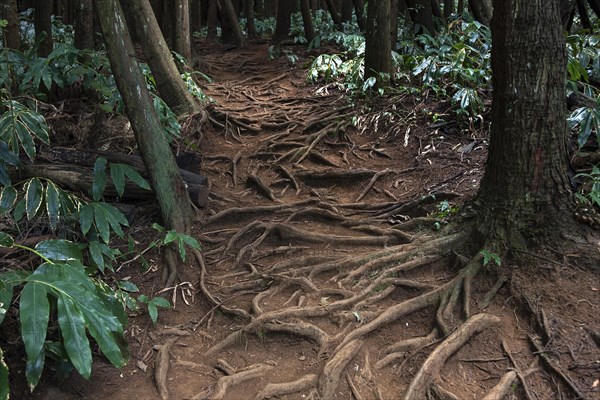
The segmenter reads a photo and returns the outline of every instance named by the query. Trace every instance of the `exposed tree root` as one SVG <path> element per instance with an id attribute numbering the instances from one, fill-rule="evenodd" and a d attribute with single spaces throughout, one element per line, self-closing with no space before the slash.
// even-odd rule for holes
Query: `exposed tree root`
<path id="1" fill-rule="evenodd" d="M 354 340 L 349 342 L 341 349 L 335 353 L 335 354 L 325 366 L 322 373 L 319 378 L 317 389 L 321 399 L 332 399 L 333 395 L 339 384 L 340 377 L 346 367 L 358 353 L 361 349 L 363 344 L 362 340 Z"/>
<path id="2" fill-rule="evenodd" d="M 449 357 L 457 351 L 469 340 L 477 334 L 500 322 L 498 317 L 488 314 L 479 314 L 470 318 L 436 348 L 423 364 L 417 374 L 413 379 L 404 397 L 405 400 L 416 400 L 425 399 L 427 391 L 432 381 L 436 379 L 443 365 Z"/>
<path id="3" fill-rule="evenodd" d="M 503 376 L 493 389 L 489 391 L 487 395 L 482 400 L 501 400 L 505 398 L 513 389 L 513 384 L 517 378 L 517 373 L 514 371 L 510 371 L 503 375 Z"/>
<path id="4" fill-rule="evenodd" d="M 157 389 L 162 400 L 168 400 L 169 398 L 168 384 L 169 356 L 170 350 L 172 346 L 180 337 L 172 337 L 165 342 L 159 349 L 155 361 L 154 375 Z"/>
<path id="5" fill-rule="evenodd" d="M 266 372 L 272 369 L 274 365 L 262 364 L 255 364 L 257 365 L 252 365 L 238 372 L 221 377 L 217 382 L 214 392 L 208 398 L 211 400 L 219 400 L 224 399 L 227 392 L 232 386 L 238 385 L 248 380 L 249 380 L 261 377 Z M 202 392 L 192 398 L 192 400 L 197 400 L 205 398 L 205 392 Z"/>
<path id="6" fill-rule="evenodd" d="M 308 374 L 297 380 L 292 382 L 274 384 L 276 383 L 270 383 L 256 395 L 255 400 L 260 400 L 283 396 L 307 390 L 317 386 L 317 376 L 314 374 Z"/>

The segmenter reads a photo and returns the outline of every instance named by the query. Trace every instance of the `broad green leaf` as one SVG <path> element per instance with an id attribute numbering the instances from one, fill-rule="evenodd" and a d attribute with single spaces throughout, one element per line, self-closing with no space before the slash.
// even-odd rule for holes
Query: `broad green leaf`
<path id="1" fill-rule="evenodd" d="M 125 216 L 115 207 L 109 204 L 105 203 L 98 203 L 95 205 L 96 209 L 96 216 L 100 213 L 104 214 L 106 219 L 110 225 L 110 228 L 120 237 L 124 236 L 121 226 L 130 226 Z"/>
<path id="2" fill-rule="evenodd" d="M 109 243 L 110 239 L 110 232 L 109 223 L 107 218 L 106 213 L 102 212 L 100 208 L 97 203 L 93 204 L 94 214 L 95 223 L 99 233 L 105 243 Z"/>
<path id="3" fill-rule="evenodd" d="M 99 242 L 95 241 L 91 241 L 89 244 L 89 250 L 92 260 L 101 272 L 104 272 L 105 266 L 104 261 L 104 257 L 101 250 L 100 245 L 101 245 Z"/>
<path id="4" fill-rule="evenodd" d="M 59 296 L 57 302 L 58 316 L 58 320 L 65 349 L 73 365 L 82 376 L 89 380 L 91 374 L 92 356 L 89 341 L 86 335 L 85 322 L 81 313 L 71 299 L 65 296 Z"/>
<path id="5" fill-rule="evenodd" d="M 11 210 L 13 207 L 17 198 L 17 192 L 15 188 L 11 186 L 5 186 L 0 193 L 0 214 L 3 214 Z"/>
<path id="6" fill-rule="evenodd" d="M 171 230 L 166 233 L 163 243 L 166 244 L 168 244 L 178 239 L 179 236 L 178 232 L 174 231 L 175 230 Z"/>
<path id="7" fill-rule="evenodd" d="M 11 186 L 12 184 L 8 170 L 6 165 L 1 159 L 0 161 L 0 185 L 5 186 Z"/>
<path id="8" fill-rule="evenodd" d="M 20 164 L 20 160 L 18 156 L 18 154 L 13 153 L 9 148 L 7 144 L 3 141 L 0 141 L 0 160 L 1 160 L 5 163 L 10 165 L 17 166 Z"/>
<path id="9" fill-rule="evenodd" d="M 9 389 L 10 387 L 8 378 L 9 370 L 7 365 L 4 360 L 3 355 L 3 351 L 0 346 L 0 400 L 9 400 Z"/>
<path id="10" fill-rule="evenodd" d="M 151 303 L 159 307 L 167 308 L 171 308 L 171 303 L 166 299 L 162 297 L 156 297 L 149 301 Z"/>
<path id="11" fill-rule="evenodd" d="M 22 112 L 21 111 L 20 116 L 23 122 L 28 128 L 29 131 L 35 135 L 46 144 L 49 144 L 49 134 L 47 125 L 45 120 L 43 116 L 30 109 L 27 109 Z"/>
<path id="12" fill-rule="evenodd" d="M 123 169 L 123 164 L 116 164 L 110 163 L 110 170 L 111 178 L 116 190 L 119 197 L 122 197 L 124 192 L 125 186 L 125 173 Z"/>
<path id="13" fill-rule="evenodd" d="M 83 257 L 78 243 L 62 239 L 54 239 L 40 242 L 35 247 L 36 250 L 45 257 L 54 261 L 60 261 L 81 260 Z"/>
<path id="14" fill-rule="evenodd" d="M 14 240 L 11 236 L 4 232 L 0 231 L 0 247 L 12 247 L 14 243 Z"/>
<path id="15" fill-rule="evenodd" d="M 28 385 L 31 392 L 36 387 L 39 382 L 42 373 L 44 368 L 45 358 L 45 353 L 42 349 L 35 358 L 28 358 L 26 364 L 25 371 Z"/>
<path id="16" fill-rule="evenodd" d="M 146 180 L 134 169 L 131 167 L 127 165 L 123 165 L 123 170 L 128 179 L 129 179 L 140 187 L 147 190 L 151 190 L 150 186 Z"/>
<path id="17" fill-rule="evenodd" d="M 24 150 L 28 157 L 32 162 L 35 157 L 36 151 L 32 136 L 26 126 L 20 121 L 16 121 L 14 126 L 16 130 L 19 140 Z"/>
<path id="18" fill-rule="evenodd" d="M 93 171 L 93 175 L 92 194 L 94 201 L 99 201 L 102 197 L 106 184 L 106 170 L 107 160 L 102 157 L 98 157 L 96 160 Z"/>
<path id="19" fill-rule="evenodd" d="M 28 356 L 28 366 L 31 362 L 32 372 L 32 378 L 35 378 L 37 372 L 36 366 L 43 365 L 43 357 L 40 361 L 40 353 L 43 353 L 43 347 L 47 332 L 49 317 L 49 305 L 46 286 L 34 281 L 30 281 L 24 286 L 20 296 L 19 315 L 21 326 L 21 336 L 24 343 L 26 352 Z M 28 373 L 28 382 L 32 384 Z M 37 380 L 33 380 L 37 383 Z"/>
<path id="20" fill-rule="evenodd" d="M 2 276 L 0 276 L 0 325 L 5 317 L 6 312 L 9 308 L 11 304 L 12 300 L 13 292 L 13 284 L 10 282 L 3 282 Z"/>
<path id="21" fill-rule="evenodd" d="M 31 178 L 27 183 L 24 188 L 25 192 L 27 218 L 32 219 L 36 214 L 40 208 L 42 203 L 43 191 L 43 186 L 39 179 L 35 178 Z"/>
<path id="22" fill-rule="evenodd" d="M 148 309 L 148 312 L 152 322 L 155 324 L 157 323 L 158 315 L 158 310 L 156 305 L 151 302 L 150 301 L 147 305 Z"/>
<path id="23" fill-rule="evenodd" d="M 139 292 L 139 288 L 132 282 L 127 280 L 122 280 L 120 281 L 119 281 L 118 285 L 120 289 L 131 293 Z"/>
<path id="24" fill-rule="evenodd" d="M 58 188 L 51 182 L 47 182 L 46 191 L 46 204 L 47 212 L 49 219 L 51 229 L 54 230 L 56 229 L 60 216 L 61 211 L 60 206 L 60 201 Z"/>
<path id="25" fill-rule="evenodd" d="M 201 249 L 201 246 L 199 242 L 194 238 L 188 235 L 184 234 L 182 234 L 182 238 L 185 243 L 186 244 L 191 247 L 195 249 Z"/>
<path id="26" fill-rule="evenodd" d="M 80 228 L 83 234 L 86 235 L 89 231 L 94 221 L 94 209 L 92 205 L 85 205 L 80 208 L 79 214 L 79 218 Z"/>
<path id="27" fill-rule="evenodd" d="M 16 222 L 18 222 L 25 216 L 26 212 L 26 200 L 24 199 L 20 199 L 17 203 L 13 209 L 13 218 L 14 218 Z"/>

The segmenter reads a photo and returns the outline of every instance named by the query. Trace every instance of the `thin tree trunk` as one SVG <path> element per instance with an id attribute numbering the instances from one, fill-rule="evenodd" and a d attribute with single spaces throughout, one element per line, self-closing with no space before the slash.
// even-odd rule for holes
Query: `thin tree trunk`
<path id="1" fill-rule="evenodd" d="M 431 0 L 406 0 L 408 6 L 410 11 L 412 22 L 413 20 L 414 24 L 421 27 L 417 29 L 417 33 L 423 33 L 423 27 L 430 35 L 435 35 L 436 32 L 433 17 L 433 13 L 432 9 Z"/>
<path id="2" fill-rule="evenodd" d="M 431 0 L 432 13 L 434 17 L 435 18 L 439 18 L 437 19 L 443 20 L 443 15 L 441 11 L 440 5 L 438 0 Z"/>
<path id="3" fill-rule="evenodd" d="M 244 3 L 245 15 L 247 23 L 246 22 L 247 30 L 247 36 L 250 38 L 256 38 L 257 36 L 254 13 L 254 0 L 245 0 Z"/>
<path id="4" fill-rule="evenodd" d="M 0 16 L 7 20 L 7 25 L 4 31 L 5 35 L 5 45 L 6 47 L 18 50 L 20 47 L 21 42 L 20 37 L 20 31 L 19 18 L 16 0 L 6 0 L 0 7 Z"/>
<path id="5" fill-rule="evenodd" d="M 202 24 L 202 4 L 201 0 L 190 0 L 190 7 L 191 10 L 190 15 L 190 29 L 192 33 L 200 31 Z"/>
<path id="6" fill-rule="evenodd" d="M 327 9 L 328 8 L 334 23 L 339 31 L 343 31 L 343 27 L 341 19 L 335 6 L 333 2 L 333 0 L 326 0 Z"/>
<path id="7" fill-rule="evenodd" d="M 161 97 L 170 108 L 178 115 L 189 114 L 200 111 L 200 107 L 189 92 L 179 73 L 167 44 L 162 34 L 149 0 L 127 0 L 123 2 L 128 11 L 134 18 L 134 24 L 150 68 L 155 78 L 157 87 Z"/>
<path id="8" fill-rule="evenodd" d="M 398 32 L 399 18 L 399 0 L 391 0 L 390 19 L 390 30 L 391 50 L 396 48 Z"/>
<path id="9" fill-rule="evenodd" d="M 341 21 L 344 22 L 351 22 L 352 20 L 353 3 L 347 0 L 343 1 L 340 8 L 341 12 Z"/>
<path id="10" fill-rule="evenodd" d="M 291 9 L 292 2 L 288 0 L 279 0 L 277 10 L 277 17 L 276 26 L 273 38 L 273 43 L 278 44 L 282 42 L 289 37 L 289 33 L 291 25 L 291 21 L 292 7 Z"/>
<path id="11" fill-rule="evenodd" d="M 174 50 L 185 58 L 189 63 L 191 59 L 191 42 L 190 19 L 190 15 L 189 0 L 175 0 L 174 5 L 174 21 L 172 22 L 174 27 Z"/>
<path id="12" fill-rule="evenodd" d="M 492 16 L 492 8 L 488 0 L 469 0 L 469 6 L 474 18 L 479 22 L 489 27 Z"/>
<path id="13" fill-rule="evenodd" d="M 312 15 L 310 9 L 309 0 L 300 0 L 300 5 L 303 21 L 304 30 L 306 39 L 309 43 L 313 41 L 316 35 L 313 24 Z"/>
<path id="14" fill-rule="evenodd" d="M 207 39 L 211 40 L 215 40 L 217 36 L 218 19 L 217 4 L 217 0 L 208 0 L 207 23 Z"/>
<path id="15" fill-rule="evenodd" d="M 94 49 L 93 10 L 93 0 L 79 0 L 77 6 L 75 17 L 75 33 L 74 44 L 77 49 Z"/>
<path id="16" fill-rule="evenodd" d="M 357 18 L 357 22 L 361 31 L 364 32 L 366 31 L 366 20 L 364 14 L 364 0 L 353 0 L 354 8 Z"/>
<path id="17" fill-rule="evenodd" d="M 37 53 L 40 57 L 46 57 L 51 53 L 53 49 L 52 27 L 51 18 L 53 1 L 43 0 L 34 0 L 35 7 L 34 10 L 34 20 L 36 40 L 43 35 L 45 36 L 39 45 Z"/>
<path id="18" fill-rule="evenodd" d="M 591 32 L 593 28 L 592 22 L 591 21 L 585 4 L 583 0 L 577 0 L 577 7 L 581 22 L 582 28 L 589 30 Z"/>
<path id="19" fill-rule="evenodd" d="M 464 14 L 466 5 L 465 0 L 459 0 L 458 3 L 457 8 L 457 12 L 459 15 L 463 15 Z"/>
<path id="20" fill-rule="evenodd" d="M 176 230 L 180 232 L 188 232 L 192 218 L 191 202 L 183 181 L 179 174 L 175 160 L 169 146 L 164 137 L 159 119 L 154 107 L 150 94 L 147 89 L 144 77 L 134 56 L 135 52 L 126 26 L 124 16 L 118 0 L 95 0 L 95 8 L 98 13 L 111 66 L 114 77 L 124 102 L 126 111 L 131 123 L 140 152 L 149 174 L 151 183 L 160 209 L 163 221 L 167 228 Z"/>
<path id="21" fill-rule="evenodd" d="M 529 246 L 531 238 L 538 238 L 542 235 L 559 232 L 558 226 L 569 217 L 570 189 L 566 172 L 567 162 L 566 106 L 564 98 L 566 53 L 564 35 L 559 13 L 558 0 L 520 2 L 516 7 L 516 1 L 495 0 L 492 27 L 493 43 L 492 54 L 493 88 L 492 122 L 488 161 L 476 202 L 483 211 L 482 229 L 485 235 L 496 239 L 510 248 L 517 249 Z"/>
<path id="22" fill-rule="evenodd" d="M 570 30 L 570 20 L 571 22 L 574 15 L 574 11 L 576 6 L 576 0 L 560 0 L 560 13 L 562 24 L 565 29 Z"/>
<path id="23" fill-rule="evenodd" d="M 389 74 L 391 71 L 391 52 L 390 29 L 390 0 L 382 0 L 378 1 L 368 1 L 366 41 L 365 42 L 365 80 L 371 77 L 375 77 L 379 78 L 381 74 Z M 378 84 L 380 83 L 378 78 Z"/>
<path id="24" fill-rule="evenodd" d="M 227 26 L 231 33 L 236 45 L 239 47 L 243 47 L 247 44 L 243 34 L 238 21 L 235 10 L 231 1 L 232 0 L 219 0 L 222 9 L 222 13 L 221 17 L 227 20 Z"/>
<path id="25" fill-rule="evenodd" d="M 444 15 L 446 19 L 447 20 L 455 11 L 454 7 L 455 3 L 455 0 L 445 0 L 444 5 Z"/>

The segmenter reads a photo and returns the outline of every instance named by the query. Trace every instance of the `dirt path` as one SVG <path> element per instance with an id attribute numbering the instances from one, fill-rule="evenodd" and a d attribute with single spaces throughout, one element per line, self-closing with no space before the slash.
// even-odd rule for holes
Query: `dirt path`
<path id="1" fill-rule="evenodd" d="M 44 398 L 72 398 L 64 392 L 76 392 L 90 399 L 160 398 L 154 383 L 156 373 L 171 399 L 259 399 L 275 397 L 289 399 L 398 399 L 400 394 L 413 391 L 413 399 L 425 399 L 424 387 L 443 394 L 447 389 L 461 399 L 481 399 L 511 367 L 522 371 L 540 367 L 527 345 L 529 310 L 515 309 L 505 286 L 485 305 L 484 298 L 502 278 L 486 272 L 471 289 L 471 283 L 480 267 L 464 268 L 459 250 L 453 247 L 461 232 L 435 239 L 435 205 L 446 199 L 460 205 L 478 184 L 485 152 L 470 132 L 458 132 L 452 125 L 426 127 L 428 105 L 403 96 L 361 115 L 358 129 L 350 124 L 358 111 L 333 88 L 321 90 L 304 82 L 305 70 L 279 61 L 268 61 L 267 46 L 255 45 L 244 51 L 200 54 L 201 68 L 216 80 L 205 89 L 216 102 L 212 107 L 212 130 L 195 139 L 203 155 L 203 168 L 213 185 L 205 220 L 197 229 L 197 237 L 203 244 L 200 279 L 194 266 L 183 272 L 198 293 L 195 304 L 187 307 L 179 297 L 176 310 L 162 313 L 157 329 L 142 321 L 131 327 L 133 361 L 121 372 L 98 364 L 91 386 L 76 378 L 60 391 L 51 388 Z M 590 323 L 598 314 L 597 280 L 582 273 L 578 282 L 564 281 L 566 302 L 576 301 L 568 291 L 578 284 L 585 288 L 590 309 L 579 317 Z M 554 385 L 541 385 L 549 377 L 540 373 L 528 383 L 540 398 L 550 398 Z M 575 329 L 573 322 L 557 318 L 562 306 L 552 301 L 549 309 L 556 327 Z M 593 346 L 575 350 L 578 364 L 594 359 Z M 575 374 L 572 379 L 586 385 L 593 375 Z M 553 292 L 547 285 L 537 292 L 538 300 Z M 440 370 L 442 377 L 432 387 L 427 380 Z M 400 110 L 391 122 L 385 112 L 394 108 Z M 473 152 L 459 151 L 472 143 Z M 519 390 L 512 395 L 526 399 Z"/>

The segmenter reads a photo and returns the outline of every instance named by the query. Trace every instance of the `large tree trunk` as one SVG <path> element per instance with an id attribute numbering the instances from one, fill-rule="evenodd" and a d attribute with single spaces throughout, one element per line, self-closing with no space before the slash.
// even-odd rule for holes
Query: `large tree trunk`
<path id="1" fill-rule="evenodd" d="M 154 190 L 164 223 L 168 228 L 183 232 L 188 232 L 192 218 L 191 202 L 183 181 L 180 176 L 172 153 L 165 139 L 159 119 L 154 108 L 152 99 L 147 89 L 144 77 L 134 56 L 135 52 L 125 24 L 124 16 L 118 0 L 95 0 L 95 8 L 98 14 L 102 28 L 106 47 L 114 77 L 124 102 L 126 111 L 131 123 L 139 149 L 149 174 L 151 183 Z"/>
<path id="2" fill-rule="evenodd" d="M 391 71 L 391 51 L 390 28 L 390 0 L 382 0 L 378 1 L 369 1 L 367 15 L 367 25 L 365 49 L 365 79 L 372 77 L 377 77 L 381 74 L 389 74 Z"/>
<path id="3" fill-rule="evenodd" d="M 191 42 L 190 19 L 190 13 L 189 0 L 175 0 L 174 5 L 174 19 L 172 23 L 174 27 L 174 50 L 185 58 L 189 63 L 191 60 Z"/>
<path id="4" fill-rule="evenodd" d="M 525 247 L 529 240 L 547 232 L 558 232 L 557 228 L 569 216 L 570 190 L 566 172 L 567 164 L 567 140 L 565 119 L 566 113 L 564 94 L 566 53 L 564 36 L 558 6 L 559 0 L 522 2 L 515 0 L 496 0 L 494 4 L 492 64 L 494 92 L 493 96 L 491 136 L 488 161 L 476 202 L 483 212 L 482 232 L 496 238 L 510 248 L 517 249 Z"/>
<path id="5" fill-rule="evenodd" d="M 309 43 L 317 36 L 315 32 L 311 13 L 310 8 L 309 0 L 300 0 L 300 5 L 305 35 L 306 38 Z"/>
<path id="6" fill-rule="evenodd" d="M 0 7 L 0 17 L 7 20 L 7 25 L 4 30 L 5 42 L 6 47 L 18 50 L 20 47 L 20 36 L 19 19 L 16 0 L 6 0 Z"/>
<path id="7" fill-rule="evenodd" d="M 52 26 L 51 20 L 52 10 L 52 1 L 44 0 L 35 0 L 34 16 L 34 20 L 36 40 L 44 34 L 44 38 L 39 45 L 37 53 L 40 57 L 46 57 L 53 51 Z"/>
<path id="8" fill-rule="evenodd" d="M 474 18 L 481 23 L 489 27 L 492 16 L 492 8 L 490 0 L 469 0 L 469 6 Z"/>
<path id="9" fill-rule="evenodd" d="M 235 43 L 239 47 L 243 47 L 247 44 L 239 24 L 236 13 L 231 0 L 219 0 L 222 10 L 221 17 L 227 21 L 226 25 Z"/>
<path id="10" fill-rule="evenodd" d="M 178 71 L 166 42 L 162 34 L 149 0 L 127 0 L 122 3 L 127 8 L 134 19 L 135 28 L 137 32 L 145 55 L 156 82 L 157 88 L 161 97 L 170 108 L 178 115 L 188 114 L 200 111 L 200 107 L 189 92 Z"/>
<path id="11" fill-rule="evenodd" d="M 93 0 L 79 0 L 77 6 L 75 14 L 75 34 L 74 43 L 76 48 L 81 49 L 93 49 L 94 47 Z"/>

